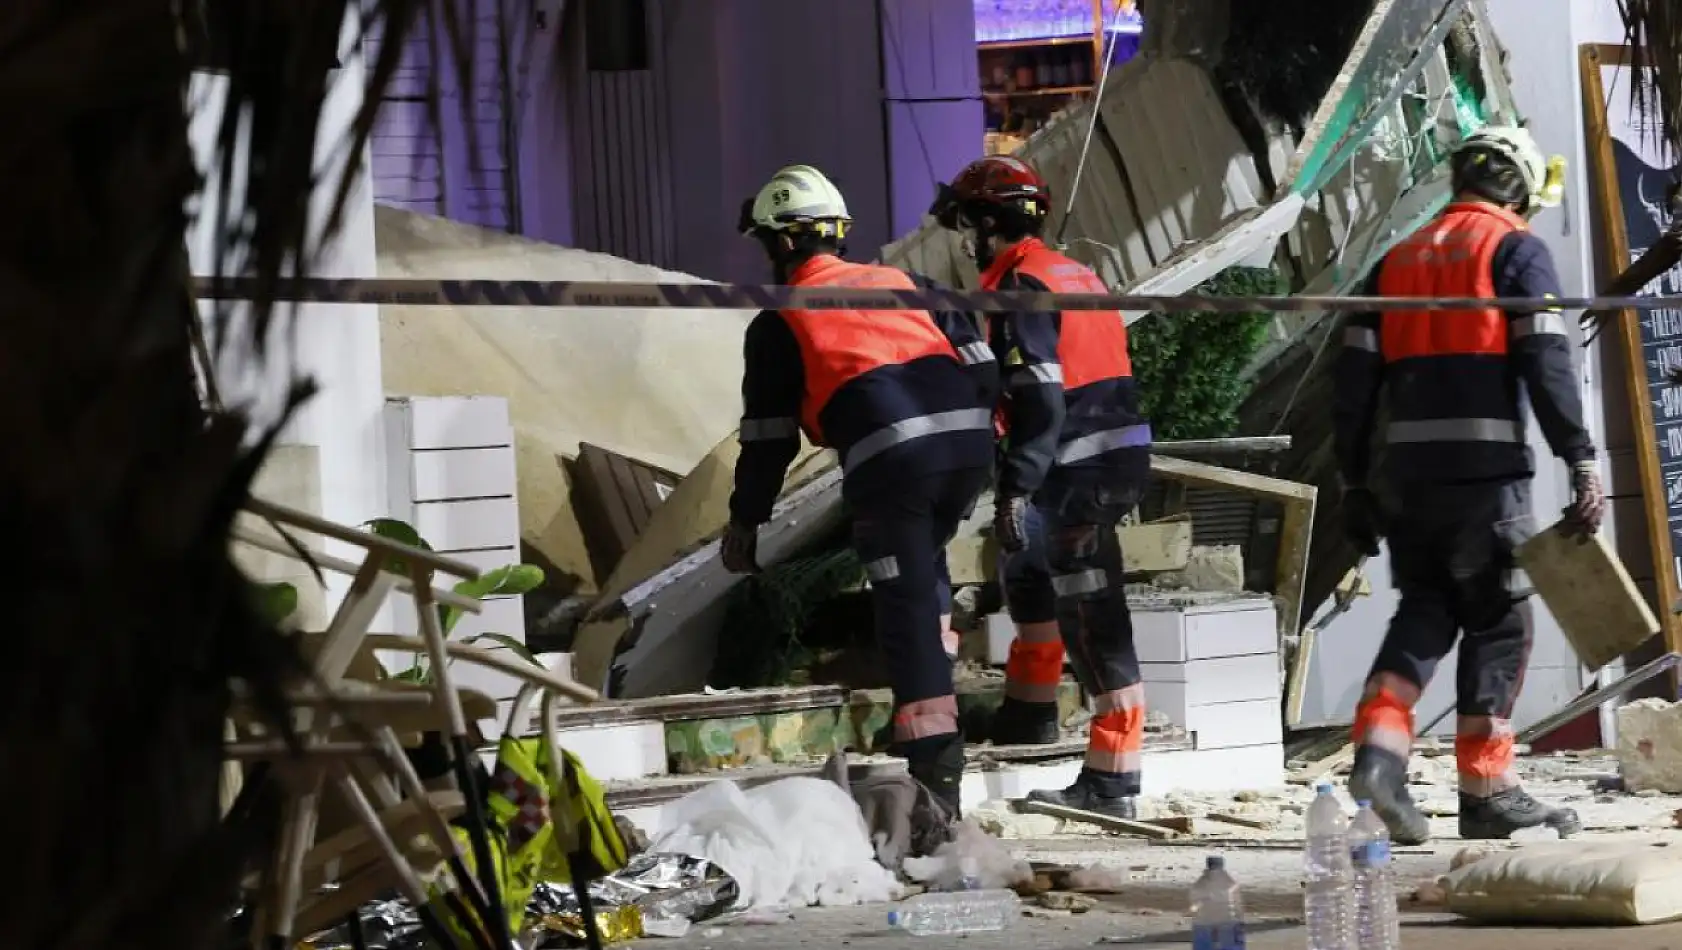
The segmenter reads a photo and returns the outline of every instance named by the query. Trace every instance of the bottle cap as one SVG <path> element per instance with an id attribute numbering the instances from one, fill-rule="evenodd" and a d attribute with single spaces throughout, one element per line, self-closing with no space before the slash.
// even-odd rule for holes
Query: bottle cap
<path id="1" fill-rule="evenodd" d="M 1316 795 L 1329 795 L 1333 793 L 1333 785 L 1328 782 L 1321 782 L 1316 787 Z"/>
<path id="2" fill-rule="evenodd" d="M 1369 809 L 1371 806 L 1371 801 L 1367 799 L 1361 799 L 1356 801 L 1356 804 L 1359 809 Z"/>
<path id="3" fill-rule="evenodd" d="M 895 910 L 888 912 L 887 919 L 889 926 L 894 927 L 900 926 L 903 918 L 900 911 Z"/>
<path id="4" fill-rule="evenodd" d="M 1225 865 L 1224 855 L 1209 855 L 1206 859 L 1206 868 L 1211 870 L 1224 869 Z"/>

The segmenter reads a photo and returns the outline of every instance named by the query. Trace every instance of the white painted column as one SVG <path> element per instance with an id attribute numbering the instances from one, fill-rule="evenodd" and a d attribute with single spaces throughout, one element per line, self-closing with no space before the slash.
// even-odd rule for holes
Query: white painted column
<path id="1" fill-rule="evenodd" d="M 353 526 L 387 513 L 382 379 L 378 307 L 308 304 L 296 307 L 294 320 L 283 315 L 272 332 L 268 363 L 259 369 L 244 357 L 222 357 L 217 376 L 228 404 L 248 406 L 258 424 L 274 420 L 291 378 L 306 377 L 314 379 L 319 394 L 292 420 L 281 441 L 318 448 L 323 517 Z M 364 63 L 359 42 L 360 28 L 354 7 L 342 38 L 342 68 L 335 72 L 320 120 L 316 165 L 322 184 L 310 201 L 312 240 L 319 242 L 343 163 L 348 131 L 362 102 Z M 214 163 L 215 137 L 227 82 L 214 74 L 194 74 L 188 96 L 194 119 L 190 132 L 195 155 L 208 183 L 189 237 L 189 253 L 194 275 L 208 275 L 215 266 L 215 237 L 210 220 L 218 184 Z M 337 236 L 320 248 L 310 273 L 326 277 L 372 277 L 376 275 L 372 186 L 365 160 L 359 172 Z M 349 581 L 329 574 L 328 609 L 333 609 Z M 356 556 L 348 547 L 330 542 L 326 551 L 343 556 Z M 243 182 L 232 183 L 231 201 L 242 201 Z M 236 273 L 241 262 L 231 260 L 224 269 Z M 245 315 L 236 310 L 232 322 L 237 324 Z"/>

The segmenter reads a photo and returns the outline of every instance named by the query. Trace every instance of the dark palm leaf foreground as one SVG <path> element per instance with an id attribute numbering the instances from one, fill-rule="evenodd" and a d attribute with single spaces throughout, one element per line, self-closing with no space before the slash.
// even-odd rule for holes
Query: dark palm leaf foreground
<path id="1" fill-rule="evenodd" d="M 0 668 L 0 761 L 7 763 L 0 810 L 7 818 L 15 873 L 0 894 L 0 946 L 21 948 L 208 947 L 221 945 L 243 874 L 267 863 L 275 817 L 263 803 L 224 823 L 217 800 L 224 728 L 233 682 L 245 682 L 277 724 L 282 716 L 279 683 L 300 666 L 286 639 L 258 613 L 229 552 L 229 530 L 276 430 L 254 433 L 239 411 L 206 412 L 194 377 L 192 297 L 185 248 L 190 209 L 204 186 L 188 143 L 192 109 L 219 109 L 215 186 L 226 196 L 244 181 L 244 202 L 212 201 L 219 273 L 256 277 L 264 291 L 247 305 L 221 305 L 209 323 L 208 346 L 220 361 L 279 362 L 265 341 L 289 319 L 276 297 L 286 275 L 307 272 L 313 252 L 308 198 L 319 184 L 334 194 L 331 232 L 363 155 L 382 90 L 396 72 L 404 34 L 430 28 L 452 69 L 465 70 L 472 26 L 448 4 L 379 0 L 367 4 L 361 29 L 385 38 L 366 71 L 364 104 L 334 180 L 317 182 L 317 125 L 328 88 L 357 74 L 341 70 L 346 0 L 10 0 L 0 6 L 0 91 L 8 131 L 0 140 L 0 184 L 7 193 L 0 263 L 7 338 L 0 350 L 0 488 L 5 533 L 21 553 L 2 583 L 13 648 Z M 1634 92 L 1656 106 L 1666 141 L 1682 145 L 1682 4 L 1673 0 L 1618 0 L 1631 35 L 1657 78 Z M 189 102 L 189 75 L 202 66 L 226 75 L 225 102 Z M 1288 82 L 1233 82 L 1276 112 L 1296 112 Z"/>

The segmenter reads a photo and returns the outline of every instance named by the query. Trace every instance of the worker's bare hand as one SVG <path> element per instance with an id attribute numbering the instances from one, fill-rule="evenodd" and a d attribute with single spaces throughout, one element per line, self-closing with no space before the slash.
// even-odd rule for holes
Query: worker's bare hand
<path id="1" fill-rule="evenodd" d="M 1382 517 L 1376 498 L 1369 489 L 1362 487 L 1345 489 L 1342 500 L 1342 516 L 1345 535 L 1360 554 L 1374 558 L 1379 552 L 1379 543 L 1383 536 Z"/>
<path id="2" fill-rule="evenodd" d="M 993 527 L 995 537 L 1002 550 L 1008 553 L 1016 553 L 1027 546 L 1027 521 L 1028 499 L 1018 496 L 1004 496 L 996 499 Z"/>
<path id="3" fill-rule="evenodd" d="M 725 529 L 721 542 L 720 556 L 725 569 L 734 574 L 750 574 L 759 573 L 760 568 L 757 562 L 757 527 L 731 522 Z"/>
<path id="4" fill-rule="evenodd" d="M 1572 503 L 1565 511 L 1559 529 L 1569 536 L 1587 537 L 1598 531 L 1604 516 L 1605 502 L 1604 492 L 1595 460 L 1591 459 L 1574 463 L 1571 470 Z"/>

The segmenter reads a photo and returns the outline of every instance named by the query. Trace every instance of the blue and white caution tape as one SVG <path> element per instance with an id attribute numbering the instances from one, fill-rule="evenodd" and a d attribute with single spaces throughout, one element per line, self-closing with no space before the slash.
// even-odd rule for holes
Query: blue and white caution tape
<path id="1" fill-rule="evenodd" d="M 280 282 L 274 295 L 277 301 L 363 305 L 658 309 L 913 309 L 983 312 L 1081 311 L 1102 310 L 1172 312 L 1285 312 L 1479 309 L 1492 306 L 1523 313 L 1550 310 L 1682 310 L 1682 296 L 1567 298 L 1428 298 L 1333 296 L 1237 297 L 1001 292 L 936 289 L 895 290 L 830 287 L 546 281 L 309 278 Z M 249 300 L 256 296 L 259 282 L 246 278 L 221 280 L 198 278 L 194 289 L 200 299 Z"/>

